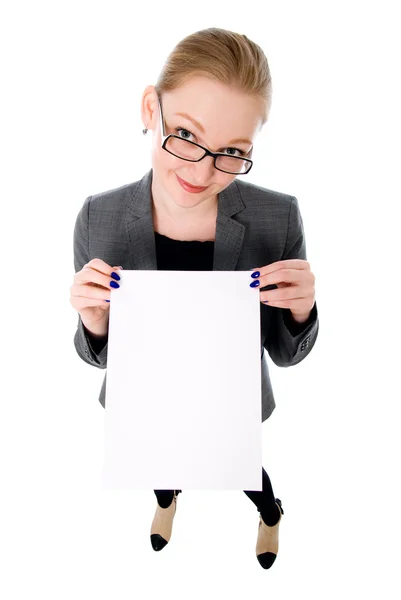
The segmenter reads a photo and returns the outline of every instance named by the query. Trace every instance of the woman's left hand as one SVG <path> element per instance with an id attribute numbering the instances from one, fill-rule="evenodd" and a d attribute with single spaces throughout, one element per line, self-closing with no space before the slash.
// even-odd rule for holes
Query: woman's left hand
<path id="1" fill-rule="evenodd" d="M 260 291 L 260 302 L 266 302 L 269 306 L 290 309 L 295 320 L 299 322 L 303 322 L 307 320 L 315 303 L 315 278 L 312 272 L 308 261 L 300 259 L 291 259 L 272 263 L 268 265 L 254 270 L 254 272 L 259 271 L 260 275 L 256 278 L 251 278 L 253 282 L 257 281 L 261 282 L 256 287 L 261 288 L 271 284 L 276 284 L 279 288 L 267 291 Z"/>

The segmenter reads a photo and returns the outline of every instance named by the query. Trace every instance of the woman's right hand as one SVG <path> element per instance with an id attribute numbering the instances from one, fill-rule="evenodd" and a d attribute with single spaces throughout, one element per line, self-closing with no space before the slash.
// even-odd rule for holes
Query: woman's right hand
<path id="1" fill-rule="evenodd" d="M 109 284 L 112 282 L 117 283 L 119 281 L 110 276 L 112 272 L 123 268 L 121 267 L 112 267 L 99 258 L 94 258 L 75 274 L 73 284 L 70 288 L 70 302 L 73 307 L 80 315 L 84 326 L 90 331 L 98 335 L 106 335 L 108 330 L 108 325 L 110 304 L 104 300 L 110 300 L 111 292 L 111 288 L 118 289 Z"/>

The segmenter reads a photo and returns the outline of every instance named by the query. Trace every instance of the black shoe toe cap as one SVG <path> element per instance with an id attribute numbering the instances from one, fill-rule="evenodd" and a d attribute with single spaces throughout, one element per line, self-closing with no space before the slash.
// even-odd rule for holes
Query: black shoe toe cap
<path id="1" fill-rule="evenodd" d="M 150 538 L 152 546 L 155 551 L 158 551 L 162 549 L 166 546 L 168 542 L 159 534 L 151 534 Z"/>
<path id="2" fill-rule="evenodd" d="M 267 552 L 261 554 L 257 556 L 259 562 L 264 569 L 266 569 L 270 568 L 273 564 L 275 560 L 277 555 L 273 553 L 269 552 Z"/>

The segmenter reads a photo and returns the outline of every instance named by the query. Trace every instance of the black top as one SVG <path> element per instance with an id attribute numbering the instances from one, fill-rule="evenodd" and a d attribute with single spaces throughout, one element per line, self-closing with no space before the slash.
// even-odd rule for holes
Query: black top
<path id="1" fill-rule="evenodd" d="M 155 232 L 156 254 L 158 270 L 180 270 L 203 271 L 213 271 L 214 241 L 207 241 L 203 242 L 197 241 L 185 241 L 175 240 Z"/>
<path id="2" fill-rule="evenodd" d="M 175 240 L 155 232 L 156 253 L 157 265 L 158 270 L 170 270 L 213 271 L 214 241 L 185 241 Z M 293 336 L 297 335 L 303 331 L 308 326 L 311 316 L 307 323 L 301 324 L 295 322 L 289 314 L 289 310 L 286 310 L 284 320 L 288 329 Z M 89 338 L 94 352 L 98 354 L 106 344 L 108 337 L 94 339 L 89 333 Z"/>

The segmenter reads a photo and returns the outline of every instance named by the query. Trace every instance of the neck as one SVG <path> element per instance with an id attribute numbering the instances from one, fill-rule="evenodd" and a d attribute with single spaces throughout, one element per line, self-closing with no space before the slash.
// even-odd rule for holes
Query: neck
<path id="1" fill-rule="evenodd" d="M 159 188 L 153 179 L 151 188 L 152 196 L 152 210 L 160 217 L 166 218 L 172 222 L 178 224 L 188 224 L 192 222 L 204 221 L 210 218 L 216 218 L 218 206 L 218 195 L 213 195 L 207 198 L 200 203 L 194 206 L 177 206 L 167 193 L 166 195 L 164 190 Z"/>

